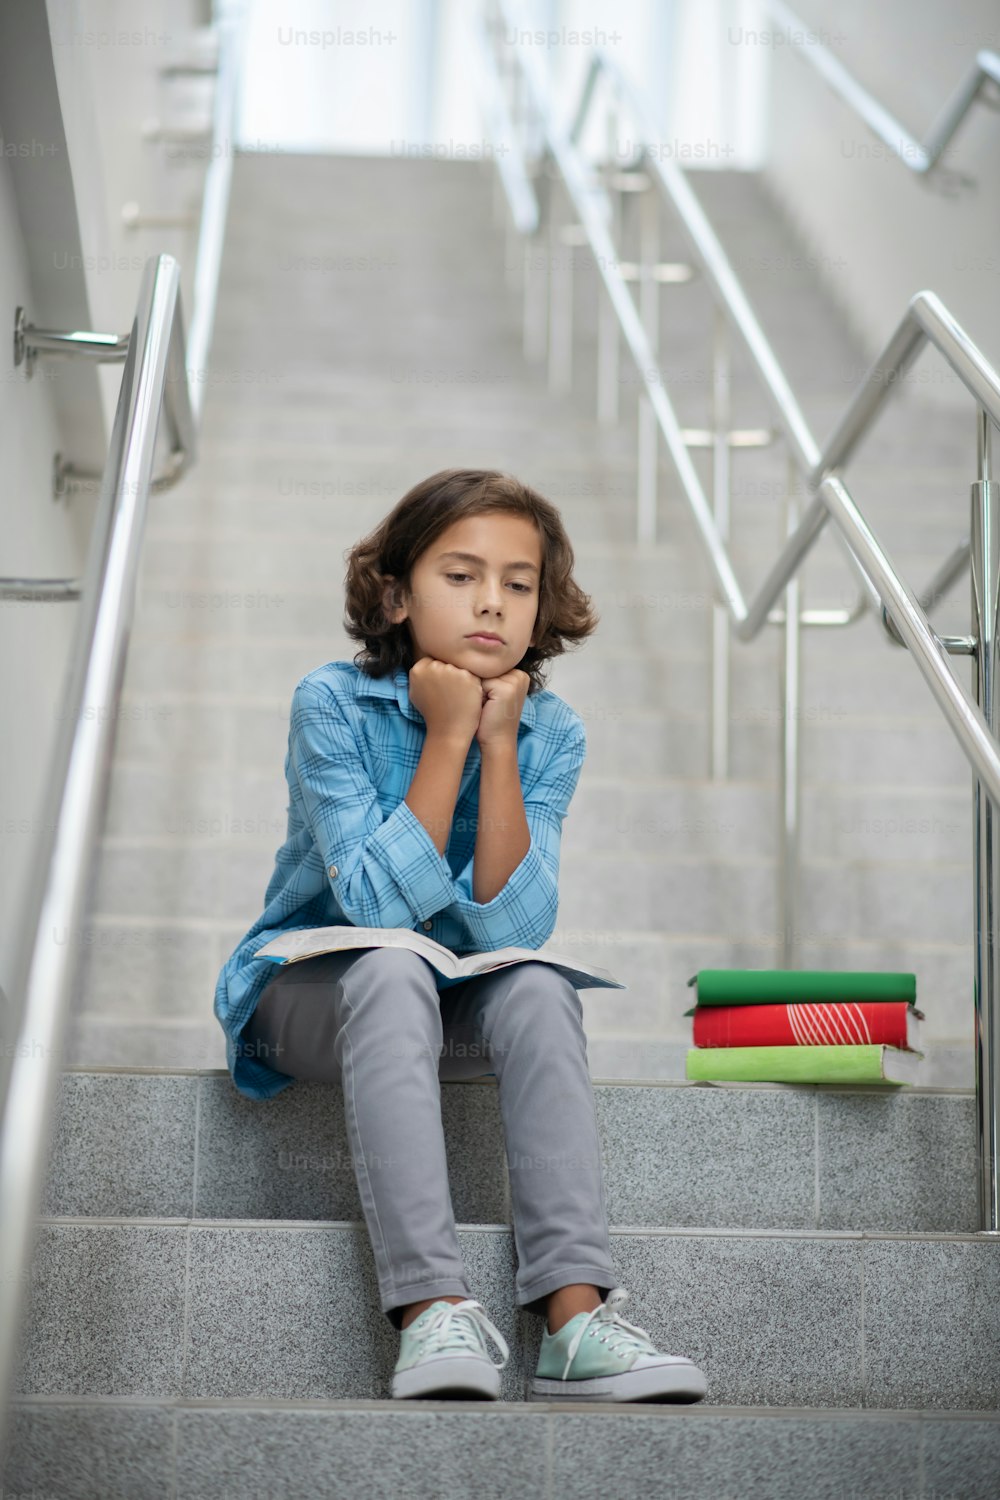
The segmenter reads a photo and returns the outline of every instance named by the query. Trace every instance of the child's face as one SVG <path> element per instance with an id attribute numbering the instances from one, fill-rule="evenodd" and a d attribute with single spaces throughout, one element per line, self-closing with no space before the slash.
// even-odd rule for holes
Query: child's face
<path id="1" fill-rule="evenodd" d="M 461 667 L 483 679 L 500 676 L 517 666 L 531 643 L 538 609 L 543 546 L 536 526 L 528 518 L 504 512 L 492 512 L 464 518 L 442 532 L 418 559 L 412 571 L 412 593 L 393 608 L 388 588 L 385 597 L 388 618 L 394 623 L 408 620 L 417 659 L 425 655 Z M 500 636 L 501 644 L 489 644 L 469 638 L 478 630 Z M 457 551 L 474 554 L 481 562 L 444 555 Z"/>

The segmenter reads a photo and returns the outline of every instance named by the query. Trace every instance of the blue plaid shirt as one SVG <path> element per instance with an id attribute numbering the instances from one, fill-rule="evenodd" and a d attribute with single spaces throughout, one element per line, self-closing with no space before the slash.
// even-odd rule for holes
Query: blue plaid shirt
<path id="1" fill-rule="evenodd" d="M 409 699 L 407 670 L 373 679 L 352 662 L 338 661 L 319 667 L 302 678 L 293 692 L 285 773 L 289 788 L 288 827 L 265 896 L 265 909 L 220 970 L 213 1009 L 226 1035 L 227 1064 L 237 1088 L 251 1099 L 269 1098 L 293 1082 L 241 1048 L 239 1038 L 276 966 L 272 960 L 255 958 L 257 950 L 285 931 L 333 925 L 418 929 L 459 955 L 516 945 L 537 950 L 548 940 L 557 922 L 560 833 L 586 754 L 586 734 L 580 715 L 548 689 L 526 696 L 518 729 L 517 754 L 525 812 L 531 838 L 530 849 L 492 901 L 480 904 L 472 898 L 481 757 L 474 738 L 467 755 L 444 858 L 404 799 L 417 768 L 426 734 L 425 718 Z"/>

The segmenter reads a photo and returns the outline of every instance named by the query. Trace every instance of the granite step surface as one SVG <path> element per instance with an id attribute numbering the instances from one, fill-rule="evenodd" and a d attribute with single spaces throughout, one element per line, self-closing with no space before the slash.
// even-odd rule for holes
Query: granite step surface
<path id="1" fill-rule="evenodd" d="M 387 1398 L 399 1337 L 380 1307 L 366 1226 L 345 1221 L 296 1221 L 85 1218 L 39 1219 L 14 1389 L 20 1395 L 293 1400 Z M 631 1297 L 625 1315 L 648 1331 L 659 1348 L 691 1357 L 708 1376 L 707 1405 L 971 1409 L 994 1411 L 1000 1404 L 1000 1245 L 995 1236 L 823 1229 L 672 1229 L 616 1225 L 609 1232 L 614 1267 Z M 540 1347 L 542 1318 L 515 1305 L 515 1237 L 509 1225 L 455 1222 L 472 1295 L 481 1301 L 511 1349 L 501 1380 L 501 1400 L 524 1400 Z"/>
<path id="2" fill-rule="evenodd" d="M 570 1492 L 587 1500 L 663 1493 L 668 1476 L 683 1475 L 685 1500 L 800 1500 L 804 1493 L 821 1500 L 894 1494 L 912 1500 L 995 1500 L 995 1474 L 1000 1466 L 1000 1415 L 980 1411 L 813 1409 L 796 1405 L 756 1408 L 695 1406 L 339 1400 L 286 1402 L 38 1399 L 13 1403 L 13 1445 L 5 1481 L 12 1494 L 55 1495 L 67 1500 L 180 1500 L 259 1500 L 279 1494 L 286 1500 L 356 1500 L 361 1486 L 368 1497 L 444 1500 L 475 1494 L 486 1500 L 553 1500 Z"/>
<path id="3" fill-rule="evenodd" d="M 977 1228 L 974 1161 L 975 1101 L 970 1091 L 944 1089 L 594 1080 L 594 1090 L 609 1216 L 616 1224 L 887 1231 L 974 1232 Z M 268 1100 L 251 1100 L 235 1089 L 227 1071 L 69 1070 L 60 1076 L 58 1116 L 42 1209 L 47 1216 L 205 1219 L 362 1220 L 339 1084 L 297 1082 Z M 511 1222 L 510 1182 L 496 1080 L 448 1079 L 448 1071 L 466 1064 L 452 1049 L 440 1059 L 442 1109 L 455 1215 L 466 1222 Z M 484 1074 L 493 1072 L 490 1060 L 480 1059 Z"/>

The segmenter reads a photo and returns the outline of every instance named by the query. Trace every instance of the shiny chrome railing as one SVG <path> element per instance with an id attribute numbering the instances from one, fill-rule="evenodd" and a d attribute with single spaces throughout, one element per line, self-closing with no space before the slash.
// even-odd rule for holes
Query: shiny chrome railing
<path id="1" fill-rule="evenodd" d="M 187 366 L 191 380 L 191 404 L 195 422 L 200 422 L 205 386 L 204 378 L 215 316 L 215 307 L 227 217 L 233 158 L 233 145 L 243 32 L 239 5 L 232 1 L 215 27 L 219 34 L 218 57 L 213 107 L 212 156 L 203 184 L 200 227 L 194 273 L 193 304 L 187 339 Z"/>
<path id="2" fill-rule="evenodd" d="M 55 686 L 64 699 L 44 800 L 47 816 L 39 824 L 24 909 L 24 926 L 13 966 L 12 1031 L 4 1040 L 0 1106 L 0 1390 L 6 1420 L 10 1381 L 31 1261 L 33 1231 L 48 1158 L 66 1029 L 85 946 L 79 938 L 85 919 L 96 846 L 103 824 L 125 652 L 130 632 L 147 502 L 153 478 L 155 440 L 161 409 L 166 408 L 174 450 L 186 465 L 195 455 L 195 430 L 187 393 L 178 263 L 168 255 L 149 260 L 129 341 L 114 426 L 80 595 L 81 615 L 66 683 Z"/>
<path id="3" fill-rule="evenodd" d="M 50 1151 L 65 1035 L 86 946 L 80 939 L 97 844 L 104 822 L 119 705 L 149 494 L 175 482 L 195 459 L 203 366 L 208 353 L 228 199 L 233 115 L 240 40 L 237 13 L 221 22 L 215 130 L 227 139 L 207 170 L 196 268 L 192 343 L 186 348 L 178 261 L 167 254 L 147 260 L 131 331 L 126 336 L 40 330 L 18 318 L 15 362 L 57 353 L 125 363 L 83 579 L 0 579 L 0 597 L 37 601 L 79 600 L 81 614 L 66 680 L 55 687 L 61 698 L 60 724 L 46 781 L 45 810 L 33 855 L 22 916 L 23 928 L 14 956 L 9 1025 L 0 1056 L 0 1452 L 6 1449 L 12 1383 L 29 1278 L 38 1210 Z M 154 474 L 162 418 L 168 450 L 163 471 Z"/>
<path id="4" fill-rule="evenodd" d="M 974 771 L 976 924 L 974 985 L 979 1219 L 983 1232 L 1000 1233 L 998 1094 L 1000 1083 L 1000 982 L 995 959 L 1000 941 L 1000 829 L 994 825 L 994 806 L 1000 799 L 1000 701 L 993 688 L 1000 585 L 1000 483 L 991 477 L 991 428 L 1000 421 L 1000 377 L 933 292 L 918 292 L 826 444 L 819 447 L 717 238 L 678 168 L 660 152 L 647 107 L 607 53 L 593 54 L 569 128 L 557 123 L 546 76 L 531 48 L 517 46 L 518 18 L 506 0 L 492 0 L 484 15 L 485 57 L 504 56 L 494 84 L 516 74 L 522 83 L 512 121 L 539 143 L 524 170 L 544 196 L 537 222 L 546 225 L 550 250 L 562 243 L 589 246 L 607 296 L 598 321 L 598 420 L 618 419 L 608 389 L 617 383 L 618 339 L 623 337 L 639 378 L 637 541 L 656 538 L 656 439 L 663 437 L 694 520 L 719 596 L 713 638 L 713 776 L 726 775 L 729 635 L 749 642 L 767 622 L 783 625 L 778 907 L 782 914 L 782 967 L 795 962 L 799 850 L 798 696 L 801 627 L 850 625 L 871 607 L 893 641 L 907 646 Z M 939 350 L 976 402 L 977 477 L 971 488 L 971 545 L 974 628 L 970 635 L 940 636 L 856 505 L 840 472 L 925 342 Z M 609 188 L 623 178 L 619 164 L 593 171 L 577 146 L 601 84 L 610 92 L 607 138 L 623 112 L 636 132 L 630 168 L 650 205 L 654 191 L 675 211 L 698 270 L 715 301 L 712 429 L 682 430 L 655 362 L 659 321 L 656 291 L 660 280 L 681 280 L 682 269 L 658 261 L 658 216 L 645 212 L 640 263 L 624 262 L 609 228 L 618 218 Z M 813 498 L 799 518 L 792 481 L 786 497 L 786 542 L 751 605 L 746 602 L 728 554 L 729 449 L 744 436 L 729 429 L 727 334 L 734 329 L 747 351 L 788 449 L 790 481 L 797 475 Z M 832 515 L 835 533 L 862 588 L 851 609 L 800 610 L 797 570 Z M 571 270 L 549 255 L 548 298 L 549 384 L 565 390 L 572 374 Z M 688 450 L 693 445 L 713 447 L 713 506 L 709 505 Z M 976 700 L 956 678 L 947 660 L 950 654 L 976 657 Z M 964 568 L 968 543 L 944 561 L 925 597 Z M 575 220 L 559 229 L 554 188 L 561 180 Z M 638 309 L 628 288 L 629 279 L 640 286 Z M 771 609 L 783 589 L 785 610 Z"/>
<path id="5" fill-rule="evenodd" d="M 917 175 L 940 177 L 946 187 L 972 185 L 972 179 L 942 165 L 942 157 L 961 124 L 977 100 L 988 101 L 995 108 L 998 101 L 997 94 L 987 91 L 991 85 L 1000 85 L 1000 54 L 983 49 L 979 51 L 923 142 L 914 137 L 850 72 L 783 0 L 763 0 L 763 9 L 785 28 L 783 42 L 805 59 L 822 78 L 906 167 Z"/>

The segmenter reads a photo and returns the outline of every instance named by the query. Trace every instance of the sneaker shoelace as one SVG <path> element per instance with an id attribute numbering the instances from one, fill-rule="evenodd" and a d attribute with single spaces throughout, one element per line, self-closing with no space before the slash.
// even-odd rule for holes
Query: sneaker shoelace
<path id="1" fill-rule="evenodd" d="M 487 1315 L 481 1303 L 474 1299 L 466 1299 L 456 1304 L 448 1303 L 430 1313 L 417 1331 L 421 1338 L 423 1346 L 428 1352 L 437 1351 L 447 1344 L 456 1342 L 482 1353 L 484 1346 L 480 1331 L 492 1339 L 501 1350 L 503 1357 L 499 1363 L 492 1361 L 494 1368 L 502 1369 L 509 1360 L 509 1348 L 502 1335 Z"/>
<path id="2" fill-rule="evenodd" d="M 610 1352 L 614 1352 L 623 1357 L 630 1350 L 657 1353 L 655 1346 L 648 1332 L 624 1319 L 617 1310 L 627 1301 L 629 1294 L 623 1287 L 610 1290 L 606 1300 L 591 1312 L 576 1331 L 569 1345 L 566 1362 L 561 1379 L 566 1379 L 574 1358 L 584 1337 L 590 1333 L 607 1346 Z M 600 1325 L 608 1331 L 602 1336 L 593 1332 Z"/>

